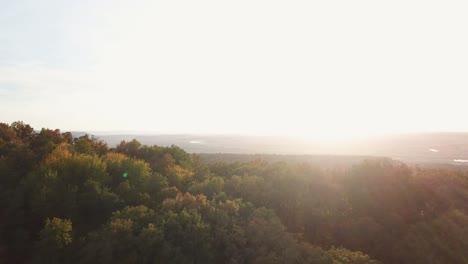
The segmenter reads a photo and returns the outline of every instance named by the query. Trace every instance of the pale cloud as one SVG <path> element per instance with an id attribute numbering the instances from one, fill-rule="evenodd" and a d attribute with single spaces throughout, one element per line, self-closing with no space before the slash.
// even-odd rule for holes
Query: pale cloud
<path id="1" fill-rule="evenodd" d="M 38 94 L 49 93 L 52 95 L 55 93 L 68 93 L 78 89 L 86 89 L 91 84 L 87 80 L 87 76 L 89 73 L 80 72 L 72 70 L 52 68 L 43 63 L 23 63 L 21 64 L 4 66 L 0 66 L 0 83 L 14 83 L 16 88 L 15 91 Z"/>

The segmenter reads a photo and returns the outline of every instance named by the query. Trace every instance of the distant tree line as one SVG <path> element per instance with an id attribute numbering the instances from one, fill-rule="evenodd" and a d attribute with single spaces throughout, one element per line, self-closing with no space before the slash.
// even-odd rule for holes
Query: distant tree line
<path id="1" fill-rule="evenodd" d="M 468 263 L 468 174 L 463 171 L 413 168 L 387 159 L 368 160 L 351 167 L 321 168 L 302 163 L 256 161 L 204 163 L 197 155 L 190 155 L 177 146 L 164 147 L 143 145 L 136 141 L 122 141 L 116 148 L 109 148 L 106 143 L 87 135 L 75 138 L 69 133 L 47 129 L 37 131 L 20 121 L 10 124 L 0 123 L 0 263 L 319 263 L 342 264 L 407 263 Z"/>

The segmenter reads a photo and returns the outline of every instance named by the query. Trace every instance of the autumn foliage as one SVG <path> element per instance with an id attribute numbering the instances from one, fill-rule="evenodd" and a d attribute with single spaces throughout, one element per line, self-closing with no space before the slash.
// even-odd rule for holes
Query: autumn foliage
<path id="1" fill-rule="evenodd" d="M 468 263 L 468 174 L 460 171 L 411 167 L 388 159 L 369 160 L 347 168 L 323 168 L 305 163 L 271 162 L 260 160 L 245 162 L 206 162 L 198 156 L 189 154 L 176 146 L 145 146 L 136 141 L 122 142 L 113 149 L 98 139 L 87 135 L 73 138 L 71 134 L 49 129 L 38 131 L 21 122 L 9 124 L 0 123 L 0 255 L 0 263 L 326 263 L 335 264 L 416 263 Z"/>

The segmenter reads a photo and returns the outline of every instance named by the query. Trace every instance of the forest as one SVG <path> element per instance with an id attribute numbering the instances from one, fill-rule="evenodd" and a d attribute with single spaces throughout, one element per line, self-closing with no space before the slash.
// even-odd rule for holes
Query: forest
<path id="1" fill-rule="evenodd" d="M 0 122 L 0 263 L 286 263 L 368 264 L 387 263 L 445 263 L 468 263 L 468 172 L 454 169 L 419 167 L 384 158 L 367 159 L 348 166 L 323 167 L 299 162 L 257 160 L 207 162 L 196 154 L 190 154 L 176 146 L 146 146 L 135 140 L 121 142 L 114 148 L 99 139 L 88 135 L 73 137 L 71 133 L 53 129 L 36 130 L 29 125 L 19 121 L 8 124 Z"/>

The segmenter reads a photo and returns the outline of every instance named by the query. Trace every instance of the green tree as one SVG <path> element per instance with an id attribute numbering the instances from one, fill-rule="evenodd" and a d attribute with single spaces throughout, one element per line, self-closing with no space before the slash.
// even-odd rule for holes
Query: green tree
<path id="1" fill-rule="evenodd" d="M 69 256 L 65 255 L 66 251 L 64 250 L 73 242 L 72 235 L 72 223 L 70 220 L 57 218 L 53 217 L 55 218 L 45 220 L 45 227 L 40 231 L 39 235 L 40 239 L 37 245 L 37 253 L 34 258 L 35 263 L 63 263 Z"/>
<path id="2" fill-rule="evenodd" d="M 73 139 L 73 143 L 75 151 L 79 153 L 85 154 L 96 155 L 103 155 L 108 152 L 108 148 L 107 144 L 103 141 L 98 139 L 93 136 L 90 137 L 87 133 L 86 135 L 78 137 Z"/>

